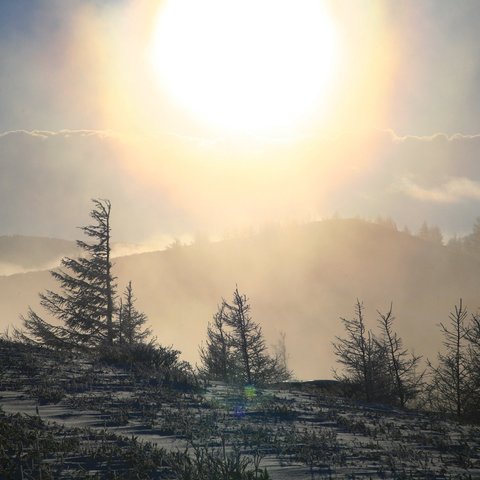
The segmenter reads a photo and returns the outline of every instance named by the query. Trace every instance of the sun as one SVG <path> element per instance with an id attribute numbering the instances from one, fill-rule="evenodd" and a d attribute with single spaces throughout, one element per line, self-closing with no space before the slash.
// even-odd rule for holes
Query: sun
<path id="1" fill-rule="evenodd" d="M 159 9 L 148 50 L 149 63 L 155 72 L 159 88 L 191 115 L 208 126 L 228 131 L 248 133 L 293 128 L 310 116 L 327 109 L 340 55 L 338 33 L 333 20 L 322 0 L 166 0 Z"/>

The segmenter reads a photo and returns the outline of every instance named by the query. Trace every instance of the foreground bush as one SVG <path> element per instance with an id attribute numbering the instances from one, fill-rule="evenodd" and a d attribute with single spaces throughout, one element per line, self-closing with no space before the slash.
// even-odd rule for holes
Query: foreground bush
<path id="1" fill-rule="evenodd" d="M 98 352 L 97 360 L 102 363 L 122 368 L 128 370 L 141 377 L 147 377 L 161 381 L 179 384 L 188 384 L 193 385 L 196 383 L 192 368 L 188 362 L 183 361 L 179 359 L 180 351 L 176 350 L 171 347 L 165 347 L 156 343 L 154 340 L 148 343 L 138 343 L 130 345 L 114 345 L 108 348 L 104 348 Z"/>

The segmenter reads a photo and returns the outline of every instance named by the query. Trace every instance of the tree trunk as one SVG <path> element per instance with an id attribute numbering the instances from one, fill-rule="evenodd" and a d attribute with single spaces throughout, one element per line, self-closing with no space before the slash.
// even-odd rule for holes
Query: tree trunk
<path id="1" fill-rule="evenodd" d="M 109 345 L 113 345 L 114 332 L 113 331 L 113 294 L 111 282 L 111 267 L 110 258 L 111 254 L 110 239 L 110 217 L 111 205 L 108 201 L 107 205 L 106 226 L 106 270 L 107 304 L 106 323 L 107 321 L 107 342 Z"/>

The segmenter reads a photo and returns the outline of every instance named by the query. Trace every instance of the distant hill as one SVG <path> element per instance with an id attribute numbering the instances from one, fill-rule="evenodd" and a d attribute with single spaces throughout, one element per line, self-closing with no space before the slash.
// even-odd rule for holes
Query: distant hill
<path id="1" fill-rule="evenodd" d="M 280 331 L 285 331 L 291 366 L 300 379 L 331 378 L 331 369 L 334 364 L 331 343 L 335 336 L 343 334 L 339 317 L 351 317 L 356 297 L 364 301 L 368 325 L 376 327 L 376 309 L 385 310 L 393 300 L 397 329 L 408 346 L 414 347 L 416 352 L 434 359 L 442 340 L 436 324 L 447 320 L 449 312 L 461 296 L 470 309 L 476 310 L 480 300 L 480 261 L 384 226 L 353 219 L 347 220 L 336 219 L 280 229 L 273 229 L 253 236 L 129 256 L 115 259 L 115 270 L 121 292 L 128 280 L 132 280 L 138 307 L 147 314 L 158 338 L 163 344 L 172 344 L 183 352 L 186 360 L 197 361 L 198 346 L 205 337 L 206 327 L 222 297 L 229 300 L 236 284 L 250 298 L 253 318 L 261 323 L 269 345 L 277 342 Z M 0 278 L 0 326 L 17 321 L 18 313 L 25 312 L 28 304 L 37 305 L 37 293 L 54 285 L 46 271 Z"/>
<path id="2" fill-rule="evenodd" d="M 34 270 L 47 269 L 59 264 L 62 257 L 71 255 L 75 255 L 78 251 L 75 242 L 52 238 L 13 235 L 9 236 L 0 236 L 0 275 L 8 275 L 25 271 Z"/>

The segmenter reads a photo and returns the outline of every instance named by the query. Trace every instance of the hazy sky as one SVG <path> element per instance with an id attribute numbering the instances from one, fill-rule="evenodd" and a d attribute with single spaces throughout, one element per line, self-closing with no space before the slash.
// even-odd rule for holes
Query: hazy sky
<path id="1" fill-rule="evenodd" d="M 85 223 L 92 196 L 112 199 L 119 239 L 140 241 L 164 232 L 174 235 L 199 231 L 220 231 L 268 221 L 311 218 L 335 213 L 365 216 L 390 215 L 400 223 L 416 229 L 423 219 L 439 225 L 446 233 L 466 233 L 480 210 L 480 51 L 480 3 L 476 0 L 404 0 L 317 2 L 262 1 L 121 1 L 1 0 L 0 9 L 0 232 L 76 237 L 76 226 Z"/>

